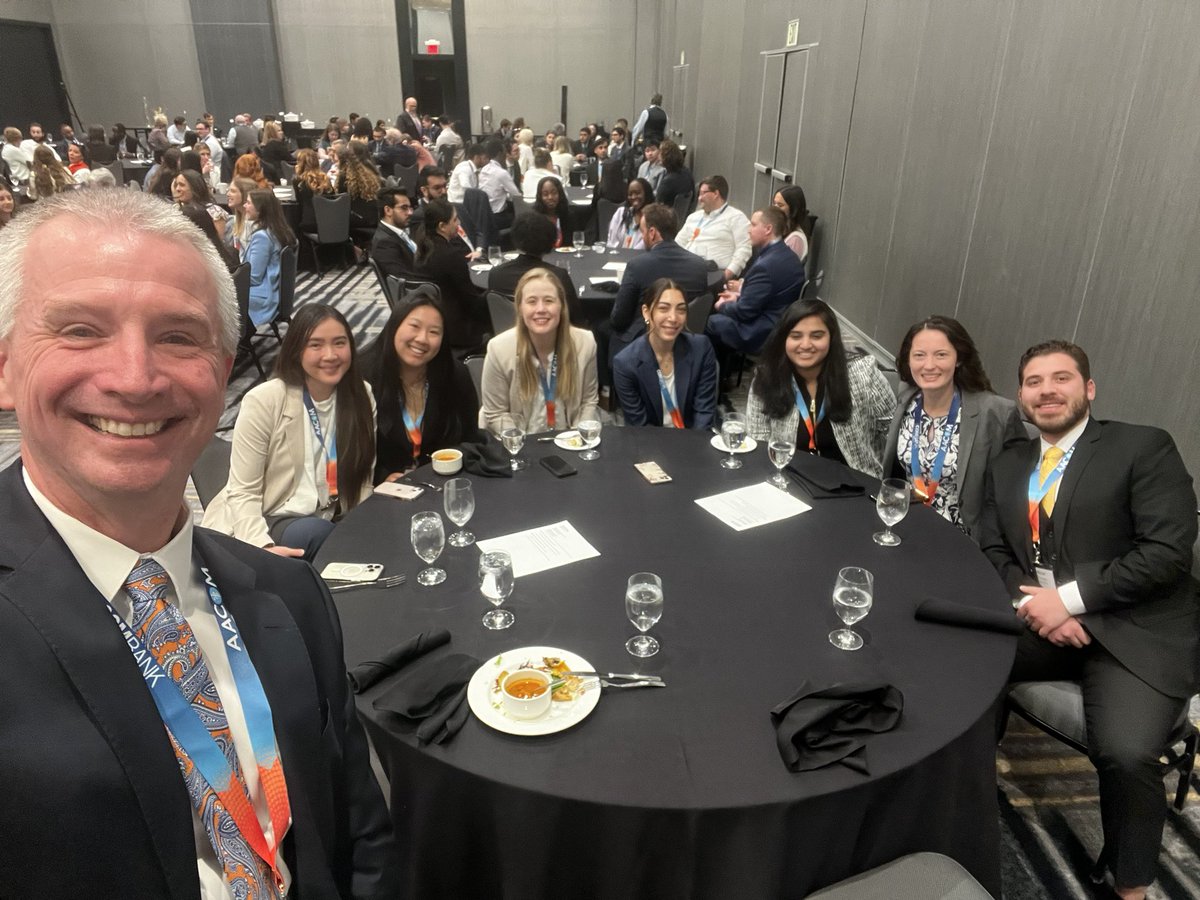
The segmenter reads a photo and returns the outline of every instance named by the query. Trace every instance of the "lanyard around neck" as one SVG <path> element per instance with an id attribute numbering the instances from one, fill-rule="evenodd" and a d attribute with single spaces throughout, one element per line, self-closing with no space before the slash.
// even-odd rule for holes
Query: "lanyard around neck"
<path id="1" fill-rule="evenodd" d="M 795 401 L 796 405 L 809 436 L 808 451 L 813 452 L 817 451 L 816 432 L 821 422 L 825 419 L 826 411 L 826 402 L 823 396 L 818 410 L 815 396 L 806 404 L 799 386 L 793 384 Z"/>
<path id="2" fill-rule="evenodd" d="M 325 477 L 330 501 L 336 501 L 338 497 L 336 428 L 331 427 L 328 436 L 324 436 L 315 404 L 307 388 L 303 392 L 303 399 L 315 439 L 326 459 L 326 468 Z M 333 426 L 332 416 L 330 422 Z"/>
<path id="3" fill-rule="evenodd" d="M 546 408 L 547 424 L 549 428 L 555 428 L 556 410 L 557 356 L 556 352 L 552 352 L 549 358 L 549 372 L 548 377 L 539 359 L 537 363 L 537 372 Z"/>
<path id="4" fill-rule="evenodd" d="M 932 504 L 942 477 L 946 455 L 958 431 L 961 399 L 960 393 L 956 390 L 944 425 L 941 430 L 938 450 L 928 473 L 922 474 L 920 459 L 920 438 L 923 412 L 923 393 L 918 393 L 915 401 L 913 431 L 910 451 L 910 468 L 914 487 L 926 505 Z"/>

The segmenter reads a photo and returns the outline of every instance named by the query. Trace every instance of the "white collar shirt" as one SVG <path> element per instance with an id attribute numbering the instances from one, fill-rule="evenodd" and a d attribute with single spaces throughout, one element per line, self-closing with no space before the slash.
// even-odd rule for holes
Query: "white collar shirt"
<path id="1" fill-rule="evenodd" d="M 687 218 L 677 237 L 680 246 L 715 263 L 721 270 L 729 270 L 735 277 L 741 273 L 749 260 L 752 252 L 749 231 L 749 220 L 742 212 L 726 204 L 709 214 L 699 208 Z"/>
<path id="2" fill-rule="evenodd" d="M 490 160 L 479 172 L 479 188 L 488 195 L 490 207 L 494 213 L 502 213 L 511 198 L 521 198 L 522 194 L 512 177 L 505 168 L 494 160 Z"/>

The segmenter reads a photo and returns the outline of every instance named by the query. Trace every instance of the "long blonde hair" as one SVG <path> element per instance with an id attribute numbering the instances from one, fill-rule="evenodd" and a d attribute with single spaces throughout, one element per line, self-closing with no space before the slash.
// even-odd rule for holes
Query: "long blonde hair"
<path id="1" fill-rule="evenodd" d="M 514 302 L 516 315 L 516 364 L 519 392 L 522 401 L 528 402 L 540 388 L 538 379 L 536 354 L 520 308 L 524 290 L 529 283 L 538 280 L 546 281 L 553 287 L 560 304 L 560 317 L 555 344 L 557 368 L 557 396 L 578 399 L 582 387 L 577 369 L 575 348 L 571 333 L 571 324 L 562 284 L 556 275 L 547 269 L 538 267 L 530 270 L 519 280 L 514 293 Z"/>

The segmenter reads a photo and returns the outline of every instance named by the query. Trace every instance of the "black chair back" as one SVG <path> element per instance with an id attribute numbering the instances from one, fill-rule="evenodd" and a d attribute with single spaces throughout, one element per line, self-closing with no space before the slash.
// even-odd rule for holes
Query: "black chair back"
<path id="1" fill-rule="evenodd" d="M 695 334 L 703 334 L 708 320 L 715 304 L 716 299 L 715 290 L 710 289 L 696 297 L 688 303 L 687 324 L 687 330 Z"/>
<path id="2" fill-rule="evenodd" d="M 344 243 L 349 240 L 351 201 L 349 194 L 344 193 L 333 196 L 314 195 L 312 200 L 317 229 L 318 242 L 322 244 Z"/>
<path id="3" fill-rule="evenodd" d="M 285 161 L 279 161 L 279 170 L 280 178 L 289 182 L 289 183 L 294 179 L 295 173 L 295 166 Z"/>
<path id="4" fill-rule="evenodd" d="M 485 355 L 470 355 L 462 359 L 470 374 L 476 390 L 477 397 L 482 397 L 482 379 L 484 363 L 486 358 Z"/>
<path id="5" fill-rule="evenodd" d="M 214 435 L 205 447 L 192 469 L 191 476 L 201 507 L 206 508 L 214 497 L 224 488 L 228 480 L 231 456 L 231 442 Z"/>
<path id="6" fill-rule="evenodd" d="M 597 231 L 599 240 L 605 240 L 608 233 L 608 229 L 612 219 L 620 205 L 602 197 L 598 197 L 597 202 Z"/>
<path id="7" fill-rule="evenodd" d="M 443 169 L 448 175 L 453 170 L 456 151 L 456 145 L 452 144 L 447 144 L 438 150 L 439 167 Z"/>
<path id="8" fill-rule="evenodd" d="M 494 335 L 515 327 L 516 317 L 514 299 L 510 296 L 494 291 L 487 291 L 486 298 Z"/>
<path id="9" fill-rule="evenodd" d="M 417 195 L 417 184 L 419 171 L 417 165 L 407 166 L 403 166 L 399 164 L 395 164 L 393 168 L 393 174 L 408 193 L 411 199 L 415 199 Z"/>
<path id="10" fill-rule="evenodd" d="M 405 282 L 397 276 L 391 275 L 387 275 L 385 281 L 385 296 L 390 307 L 394 308 L 399 302 L 405 290 Z"/>
<path id="11" fill-rule="evenodd" d="M 261 376 L 265 374 L 251 339 L 256 331 L 249 314 L 250 274 L 250 264 L 246 262 L 239 265 L 234 271 L 232 277 L 234 282 L 241 328 L 238 346 L 238 356 L 245 354 L 249 355 Z"/>
<path id="12" fill-rule="evenodd" d="M 684 221 L 691 212 L 694 196 L 692 193 L 678 195 L 674 198 L 673 205 L 674 212 L 681 227 Z"/>
<path id="13" fill-rule="evenodd" d="M 282 322 L 289 322 L 294 306 L 297 269 L 297 248 L 293 245 L 282 248 L 281 252 L 279 308 L 273 323 Z"/>

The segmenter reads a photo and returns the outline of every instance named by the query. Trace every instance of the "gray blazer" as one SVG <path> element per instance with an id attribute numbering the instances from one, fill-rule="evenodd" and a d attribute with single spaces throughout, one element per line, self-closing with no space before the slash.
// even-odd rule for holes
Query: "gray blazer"
<path id="1" fill-rule="evenodd" d="M 959 506 L 962 523 L 968 534 L 978 541 L 977 530 L 984 502 L 985 475 L 991 462 L 1003 448 L 1015 442 L 1024 441 L 1030 436 L 1023 424 L 1015 401 L 990 393 L 963 392 L 959 433 L 958 469 L 955 478 L 959 487 Z M 906 476 L 898 457 L 898 437 L 903 417 L 917 390 L 914 386 L 905 385 L 901 390 L 895 414 L 891 422 L 884 457 L 885 477 L 893 472 Z"/>

